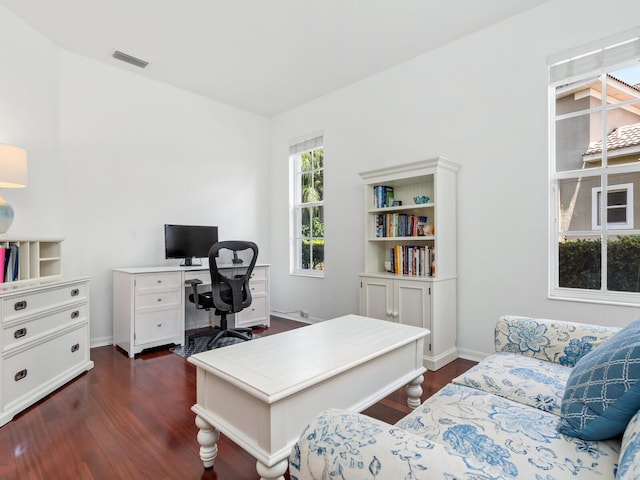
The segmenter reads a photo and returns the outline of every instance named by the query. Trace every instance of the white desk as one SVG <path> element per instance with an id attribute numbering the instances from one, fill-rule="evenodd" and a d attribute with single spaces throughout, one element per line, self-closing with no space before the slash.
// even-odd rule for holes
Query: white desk
<path id="1" fill-rule="evenodd" d="M 186 298 L 192 287 L 184 284 L 186 280 L 200 278 L 205 286 L 210 283 L 210 279 L 208 265 L 187 267 L 174 266 L 154 267 L 119 268 L 113 270 L 113 343 L 126 351 L 131 357 L 145 349 L 173 343 L 182 346 L 185 341 L 185 310 L 190 305 Z M 252 297 L 252 303 L 250 307 L 235 315 L 228 317 L 230 326 L 245 327 L 260 325 L 270 326 L 269 264 L 256 264 L 250 282 Z M 237 268 L 231 265 L 220 265 L 221 268 Z"/>
<path id="2" fill-rule="evenodd" d="M 257 470 L 263 480 L 283 480 L 292 446 L 310 420 L 322 410 L 332 407 L 361 411 L 408 383 L 408 405 L 415 409 L 420 403 L 422 375 L 426 370 L 423 365 L 423 344 L 430 330 L 402 324 L 353 315 L 348 315 L 301 328 L 193 355 L 187 360 L 197 367 L 197 403 L 191 408 L 196 414 L 196 424 L 200 429 L 197 438 L 201 446 L 200 455 L 205 467 L 212 467 L 218 451 L 217 442 L 220 431 L 257 459 Z"/>

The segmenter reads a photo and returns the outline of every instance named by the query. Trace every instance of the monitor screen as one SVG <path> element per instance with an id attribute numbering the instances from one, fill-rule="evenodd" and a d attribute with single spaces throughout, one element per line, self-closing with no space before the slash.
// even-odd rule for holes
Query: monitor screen
<path id="1" fill-rule="evenodd" d="M 208 256 L 209 250 L 214 243 L 218 242 L 218 226 L 212 226 L 176 225 L 169 224 L 165 224 L 164 228 L 165 244 L 165 257 L 168 259 L 175 258 L 186 259 L 182 265 L 192 265 L 191 258 L 203 258 Z"/>

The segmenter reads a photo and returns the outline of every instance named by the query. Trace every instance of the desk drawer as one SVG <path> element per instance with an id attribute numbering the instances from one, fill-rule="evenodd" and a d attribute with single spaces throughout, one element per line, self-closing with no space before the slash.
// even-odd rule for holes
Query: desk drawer
<path id="1" fill-rule="evenodd" d="M 264 281 L 250 281 L 249 286 L 252 296 L 257 295 L 262 295 L 266 294 L 266 282 Z"/>
<path id="2" fill-rule="evenodd" d="M 250 278 L 257 281 L 262 280 L 266 280 L 267 276 L 267 269 L 263 267 L 255 267 Z"/>
<path id="3" fill-rule="evenodd" d="M 267 317 L 266 306 L 266 295 L 252 298 L 252 304 L 248 307 L 237 314 L 235 325 L 238 327 L 243 326 L 249 326 L 264 323 Z"/>
<path id="4" fill-rule="evenodd" d="M 23 345 L 33 340 L 46 334 L 70 325 L 87 321 L 88 315 L 88 305 L 87 303 L 71 307 L 53 314 L 33 318 L 10 325 L 5 325 L 2 330 L 2 351 L 5 352 L 9 349 Z"/>
<path id="5" fill-rule="evenodd" d="M 181 311 L 178 307 L 173 309 L 159 310 L 142 313 L 136 315 L 135 328 L 135 345 L 141 345 L 166 339 L 173 339 L 179 334 L 180 316 Z"/>
<path id="6" fill-rule="evenodd" d="M 136 292 L 143 290 L 156 289 L 169 289 L 173 288 L 176 289 L 181 287 L 180 280 L 181 280 L 181 276 L 180 272 L 171 272 L 169 273 L 162 273 L 144 274 L 136 275 L 135 280 L 135 286 Z"/>
<path id="7" fill-rule="evenodd" d="M 11 403 L 15 401 L 21 401 L 34 390 L 43 388 L 45 385 L 59 381 L 58 377 L 89 358 L 88 331 L 88 324 L 83 325 L 60 336 L 16 354 L 5 357 L 2 364 L 2 374 L 3 402 L 5 409 L 11 408 Z"/>
<path id="8" fill-rule="evenodd" d="M 2 315 L 3 323 L 10 322 L 15 319 L 33 314 L 39 311 L 46 310 L 48 311 L 57 306 L 61 306 L 67 303 L 74 303 L 88 300 L 89 292 L 89 287 L 88 283 L 78 283 L 52 289 L 35 292 L 29 292 L 22 295 L 17 295 L 2 299 Z"/>
<path id="9" fill-rule="evenodd" d="M 181 290 L 174 290 L 172 291 L 162 291 L 136 294 L 135 301 L 135 307 L 136 311 L 140 310 L 144 310 L 152 308 L 161 308 L 173 306 L 179 306 L 181 303 Z"/>

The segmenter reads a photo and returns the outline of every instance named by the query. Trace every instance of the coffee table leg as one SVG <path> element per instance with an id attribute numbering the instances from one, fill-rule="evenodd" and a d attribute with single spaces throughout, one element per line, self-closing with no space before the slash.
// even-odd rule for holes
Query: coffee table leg
<path id="1" fill-rule="evenodd" d="M 259 461 L 256 462 L 256 468 L 257 472 L 260 476 L 260 480 L 284 480 L 284 474 L 288 467 L 288 459 L 285 459 L 278 463 L 270 467 L 265 466 L 264 464 Z"/>
<path id="2" fill-rule="evenodd" d="M 197 435 L 197 439 L 200 445 L 200 457 L 206 469 L 213 467 L 214 461 L 218 453 L 218 449 L 217 442 L 221 433 L 201 417 L 197 414 L 195 420 L 196 426 L 200 429 Z"/>
<path id="3" fill-rule="evenodd" d="M 407 403 L 410 408 L 413 409 L 417 408 L 421 403 L 421 396 L 423 392 L 421 385 L 424 380 L 424 375 L 419 375 L 407 385 L 406 389 L 408 398 L 407 399 Z"/>

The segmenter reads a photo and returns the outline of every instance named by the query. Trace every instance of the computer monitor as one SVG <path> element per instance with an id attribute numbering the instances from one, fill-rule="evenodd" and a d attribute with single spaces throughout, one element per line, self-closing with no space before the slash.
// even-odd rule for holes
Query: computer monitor
<path id="1" fill-rule="evenodd" d="M 168 259 L 184 259 L 184 262 L 179 265 L 184 266 L 189 266 L 194 265 L 193 259 L 207 257 L 211 246 L 218 241 L 218 226 L 206 226 L 184 225 L 164 224 L 165 251 L 165 257 Z"/>

